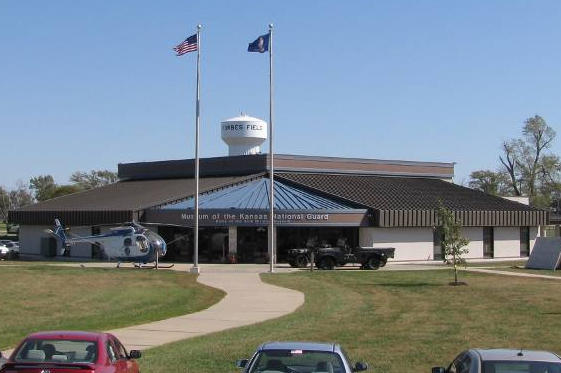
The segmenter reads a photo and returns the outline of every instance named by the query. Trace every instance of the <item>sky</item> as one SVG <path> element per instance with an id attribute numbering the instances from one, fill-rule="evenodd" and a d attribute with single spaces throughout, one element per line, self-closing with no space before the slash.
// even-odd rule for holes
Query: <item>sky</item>
<path id="1" fill-rule="evenodd" d="M 83 1 L 79 0 L 29 1 L 0 1 L 0 131 L 2 137 L 0 184 L 10 189 L 34 176 L 49 174 L 63 185 L 74 171 L 117 170 L 117 163 L 194 158 L 196 65 L 196 52 L 176 58 L 171 48 L 196 31 L 196 25 L 201 23 L 201 157 L 227 156 L 227 147 L 220 138 L 220 121 L 243 113 L 268 120 L 268 54 L 247 53 L 247 45 L 274 24 L 274 97 L 275 153 L 442 162 L 456 162 L 456 182 L 465 183 L 472 170 L 498 168 L 501 142 L 520 135 L 525 118 L 538 114 L 557 132 L 561 132 L 561 3 L 557 1 L 358 1 L 164 1 Z M 561 154 L 561 133 L 551 149 Z"/>

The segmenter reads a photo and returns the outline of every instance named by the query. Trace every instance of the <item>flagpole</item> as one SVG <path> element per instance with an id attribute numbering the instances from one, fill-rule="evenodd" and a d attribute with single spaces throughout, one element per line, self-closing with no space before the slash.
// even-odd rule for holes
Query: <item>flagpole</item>
<path id="1" fill-rule="evenodd" d="M 200 31 L 201 27 L 200 23 L 197 27 L 197 73 L 196 96 L 196 129 L 195 160 L 195 196 L 194 200 L 195 204 L 194 215 L 194 249 L 193 266 L 190 271 L 192 273 L 200 273 L 200 270 L 198 260 L 199 238 L 199 138 L 200 116 L 200 52 L 201 48 L 200 37 Z"/>
<path id="2" fill-rule="evenodd" d="M 269 229 L 270 233 L 269 242 L 270 268 L 270 273 L 274 272 L 275 263 L 276 261 L 274 217 L 274 162 L 273 139 L 273 64 L 273 24 L 269 24 L 269 42 L 268 46 L 269 52 L 269 73 L 269 83 L 270 89 L 269 96 L 270 100 L 269 105 L 269 124 L 270 132 L 269 136 L 270 166 L 270 214 L 269 221 L 270 219 Z"/>

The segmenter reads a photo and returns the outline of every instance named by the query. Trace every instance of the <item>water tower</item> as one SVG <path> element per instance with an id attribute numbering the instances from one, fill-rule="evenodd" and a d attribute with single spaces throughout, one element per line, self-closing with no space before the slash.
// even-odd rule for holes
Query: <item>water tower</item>
<path id="1" fill-rule="evenodd" d="M 248 155 L 261 153 L 260 146 L 267 138 L 267 123 L 260 119 L 241 114 L 240 116 L 228 119 L 221 122 L 221 136 L 223 140 L 229 147 L 229 156 L 242 155 Z"/>

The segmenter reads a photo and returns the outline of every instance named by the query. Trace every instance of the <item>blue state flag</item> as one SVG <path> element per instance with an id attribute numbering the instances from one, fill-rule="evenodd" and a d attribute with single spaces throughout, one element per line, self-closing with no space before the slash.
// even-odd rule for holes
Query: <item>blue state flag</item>
<path id="1" fill-rule="evenodd" d="M 268 33 L 258 37 L 256 40 L 249 44 L 248 48 L 248 52 L 255 52 L 264 53 L 264 52 L 269 50 L 269 45 L 270 33 Z"/>

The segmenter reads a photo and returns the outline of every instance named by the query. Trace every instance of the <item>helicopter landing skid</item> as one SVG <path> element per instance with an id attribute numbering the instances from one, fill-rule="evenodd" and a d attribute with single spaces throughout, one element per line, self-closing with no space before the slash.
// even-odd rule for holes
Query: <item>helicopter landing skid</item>
<path id="1" fill-rule="evenodd" d="M 135 268 L 144 269 L 168 269 L 174 267 L 174 264 L 166 265 L 162 265 L 160 264 L 156 266 L 155 264 L 151 265 L 142 264 L 138 263 L 134 263 Z"/>

